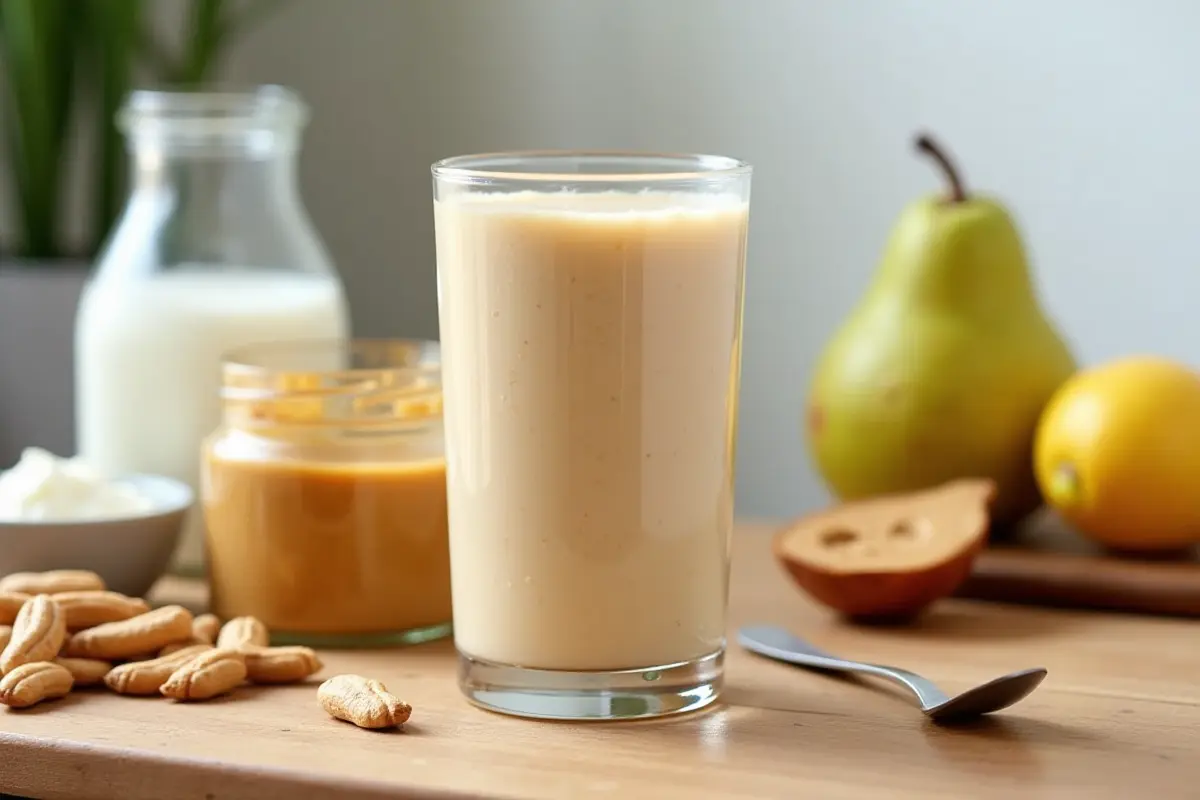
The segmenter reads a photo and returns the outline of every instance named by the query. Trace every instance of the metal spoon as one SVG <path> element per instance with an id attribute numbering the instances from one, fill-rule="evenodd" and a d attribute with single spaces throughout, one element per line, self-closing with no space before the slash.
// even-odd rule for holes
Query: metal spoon
<path id="1" fill-rule="evenodd" d="M 1047 675 L 1047 670 L 1039 667 L 1017 671 L 989 681 L 952 697 L 946 694 L 926 678 L 899 668 L 845 660 L 827 653 L 782 629 L 774 626 L 758 625 L 742 628 L 738 634 L 738 641 L 745 648 L 760 655 L 797 665 L 819 669 L 860 673 L 885 678 L 903 685 L 915 695 L 923 712 L 931 719 L 941 722 L 967 720 L 1011 706 L 1030 694 Z"/>

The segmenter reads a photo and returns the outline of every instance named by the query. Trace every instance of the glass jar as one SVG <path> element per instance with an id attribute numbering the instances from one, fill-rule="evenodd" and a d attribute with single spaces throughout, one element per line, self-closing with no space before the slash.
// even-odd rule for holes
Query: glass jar
<path id="1" fill-rule="evenodd" d="M 81 299 L 76 318 L 76 424 L 79 456 L 107 474 L 157 473 L 183 480 L 197 491 L 201 442 L 220 422 L 221 355 L 232 348 L 260 341 L 347 337 L 350 322 L 340 279 L 304 208 L 297 185 L 296 164 L 308 109 L 298 96 L 283 87 L 266 86 L 240 93 L 134 91 L 118 116 L 131 156 L 131 190 L 124 212 L 103 249 Z M 192 510 L 174 560 L 174 571 L 197 575 L 204 569 L 203 534 L 199 511 Z"/>
<path id="2" fill-rule="evenodd" d="M 222 393 L 224 423 L 204 443 L 201 498 L 205 515 L 211 610 L 222 618 L 253 614 L 271 628 L 274 642 L 339 647 L 419 642 L 448 635 L 452 627 L 446 484 L 441 404 L 440 349 L 436 342 L 357 340 L 349 342 L 320 341 L 249 346 L 226 356 Z"/>

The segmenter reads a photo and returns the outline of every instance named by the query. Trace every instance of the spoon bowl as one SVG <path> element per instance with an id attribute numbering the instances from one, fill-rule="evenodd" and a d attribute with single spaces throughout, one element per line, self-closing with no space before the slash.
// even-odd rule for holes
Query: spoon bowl
<path id="1" fill-rule="evenodd" d="M 742 647 L 759 655 L 792 664 L 819 670 L 848 672 L 882 677 L 905 687 L 915 696 L 922 711 L 931 719 L 938 722 L 959 722 L 968 720 L 1012 706 L 1030 694 L 1048 674 L 1045 668 L 1030 668 L 1007 674 L 953 696 L 948 695 L 927 679 L 915 673 L 895 667 L 846 660 L 832 655 L 779 627 L 763 625 L 743 627 L 738 634 L 738 640 Z"/>
<path id="2" fill-rule="evenodd" d="M 1035 667 L 1014 672 L 998 677 L 960 693 L 937 705 L 923 709 L 927 716 L 938 721 L 966 720 L 1012 706 L 1030 694 L 1041 683 L 1048 673 L 1045 668 Z"/>

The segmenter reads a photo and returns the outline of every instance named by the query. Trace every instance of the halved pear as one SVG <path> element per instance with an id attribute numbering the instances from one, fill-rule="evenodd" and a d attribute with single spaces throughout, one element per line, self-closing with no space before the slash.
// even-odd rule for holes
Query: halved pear
<path id="1" fill-rule="evenodd" d="M 843 504 L 801 519 L 779 532 L 773 540 L 773 553 L 797 585 L 817 601 L 847 617 L 862 621 L 902 621 L 915 617 L 936 601 L 952 594 L 970 574 L 974 559 L 986 543 L 990 525 L 989 507 L 996 495 L 996 485 L 991 479 L 958 479 L 927 490 L 881 496 Z"/>

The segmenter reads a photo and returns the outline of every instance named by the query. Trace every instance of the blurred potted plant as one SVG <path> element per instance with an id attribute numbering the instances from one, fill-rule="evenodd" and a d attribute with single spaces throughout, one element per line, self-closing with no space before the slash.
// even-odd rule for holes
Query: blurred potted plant
<path id="1" fill-rule="evenodd" d="M 209 81 L 232 43 L 285 0 L 185 0 L 173 31 L 150 14 L 164 7 L 149 0 L 0 0 L 0 116 L 3 120 L 0 172 L 0 209 L 8 212 L 0 231 L 0 468 L 11 464 L 23 446 L 36 444 L 66 454 L 73 449 L 72 347 L 74 311 L 91 262 L 116 221 L 125 198 L 126 154 L 114 117 L 130 88 L 141 82 L 187 89 Z M 70 202 L 73 188 L 87 192 L 84 203 Z"/>

